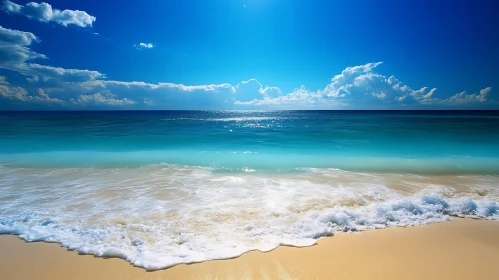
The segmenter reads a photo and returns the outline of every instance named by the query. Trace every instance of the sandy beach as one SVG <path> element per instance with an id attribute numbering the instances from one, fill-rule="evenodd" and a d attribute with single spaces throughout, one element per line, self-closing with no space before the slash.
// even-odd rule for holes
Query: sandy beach
<path id="1" fill-rule="evenodd" d="M 318 245 L 305 248 L 281 247 L 267 253 L 253 251 L 234 259 L 209 261 L 190 265 L 178 265 L 169 269 L 151 272 L 132 266 L 124 260 L 115 258 L 103 259 L 68 251 L 57 244 L 40 243 L 27 243 L 15 236 L 0 236 L 0 269 L 3 279 L 192 279 L 454 279 L 499 279 L 499 222 L 454 218 L 453 221 L 417 227 L 393 228 L 350 234 L 342 234 L 329 238 L 321 239 Z"/>

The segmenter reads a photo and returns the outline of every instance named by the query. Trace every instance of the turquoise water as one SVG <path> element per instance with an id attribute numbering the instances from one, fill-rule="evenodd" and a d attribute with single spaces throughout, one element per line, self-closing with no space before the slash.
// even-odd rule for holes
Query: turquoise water
<path id="1" fill-rule="evenodd" d="M 14 234 L 28 241 L 56 242 L 71 250 L 102 257 L 118 257 L 150 270 L 167 268 L 177 264 L 236 257 L 250 250 L 270 251 L 280 245 L 311 246 L 320 238 L 353 231 L 361 231 L 394 226 L 414 226 L 447 221 L 454 217 L 499 220 L 499 112 L 295 111 L 231 112 L 182 111 L 142 112 L 0 112 L 0 234 Z"/>
<path id="2" fill-rule="evenodd" d="M 399 111 L 231 111 L 169 111 L 133 112 L 40 112 L 0 113 L 0 165 L 39 167 L 133 167 L 151 164 L 164 163 L 214 167 L 226 171 L 248 169 L 254 170 L 287 171 L 296 168 L 317 167 L 361 171 L 428 173 L 480 173 L 499 174 L 499 112 Z"/>

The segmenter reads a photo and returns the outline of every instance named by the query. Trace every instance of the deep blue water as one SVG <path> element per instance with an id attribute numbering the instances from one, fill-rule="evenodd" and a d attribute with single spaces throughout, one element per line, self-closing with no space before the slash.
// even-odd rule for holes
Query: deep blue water
<path id="1" fill-rule="evenodd" d="M 151 164 L 164 163 L 214 167 L 221 171 L 253 170 L 286 171 L 313 167 L 365 171 L 423 173 L 478 173 L 499 174 L 499 112 L 495 111 L 87 111 L 83 112 L 0 112 L 0 165 L 25 167 L 135 167 Z"/>

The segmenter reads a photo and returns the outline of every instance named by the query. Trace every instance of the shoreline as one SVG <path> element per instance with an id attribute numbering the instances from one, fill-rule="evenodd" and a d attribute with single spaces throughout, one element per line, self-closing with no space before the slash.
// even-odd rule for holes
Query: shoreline
<path id="1" fill-rule="evenodd" d="M 499 221 L 454 218 L 450 221 L 413 227 L 393 227 L 356 233 L 341 234 L 320 239 L 317 245 L 306 247 L 281 246 L 269 252 L 250 251 L 236 258 L 221 260 L 212 260 L 199 263 L 177 265 L 164 270 L 149 271 L 132 265 L 125 260 L 117 258 L 98 258 L 91 255 L 81 255 L 74 251 L 70 251 L 56 243 L 38 242 L 27 242 L 14 235 L 0 235 L 0 274 L 3 279 L 172 279 L 373 279 L 499 279 Z"/>

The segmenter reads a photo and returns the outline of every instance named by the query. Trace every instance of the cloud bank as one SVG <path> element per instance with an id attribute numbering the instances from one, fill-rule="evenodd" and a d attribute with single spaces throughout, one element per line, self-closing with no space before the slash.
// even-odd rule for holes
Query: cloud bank
<path id="1" fill-rule="evenodd" d="M 54 22 L 64 26 L 67 26 L 71 24 L 83 27 L 91 26 L 96 19 L 96 17 L 90 15 L 84 11 L 74 10 L 65 10 L 53 9 L 50 4 L 43 2 L 41 3 L 31 2 L 24 5 L 20 5 L 7 0 L 3 2 L 2 9 L 9 14 L 15 14 L 24 16 L 30 19 L 37 20 L 43 22 Z"/>
<path id="2" fill-rule="evenodd" d="M 255 79 L 246 80 L 234 85 L 230 83 L 198 85 L 187 85 L 172 83 L 161 83 L 153 84 L 141 81 L 130 82 L 107 79 L 106 75 L 97 71 L 82 69 L 68 69 L 40 64 L 47 57 L 30 49 L 33 45 L 41 41 L 32 33 L 0 27 L 0 68 L 19 77 L 15 81 L 8 77 L 0 76 L 0 109 L 187 109 L 208 109 L 212 110 L 229 109 L 449 109 L 476 108 L 498 104 L 489 98 L 493 88 L 487 87 L 474 93 L 461 92 L 446 98 L 439 97 L 437 88 L 424 87 L 415 90 L 392 75 L 386 76 L 376 71 L 383 62 L 375 62 L 346 68 L 336 75 L 319 90 L 309 90 L 303 85 L 290 92 L 284 92 L 278 87 L 265 85 Z M 142 48 L 149 48 L 145 42 Z"/>

